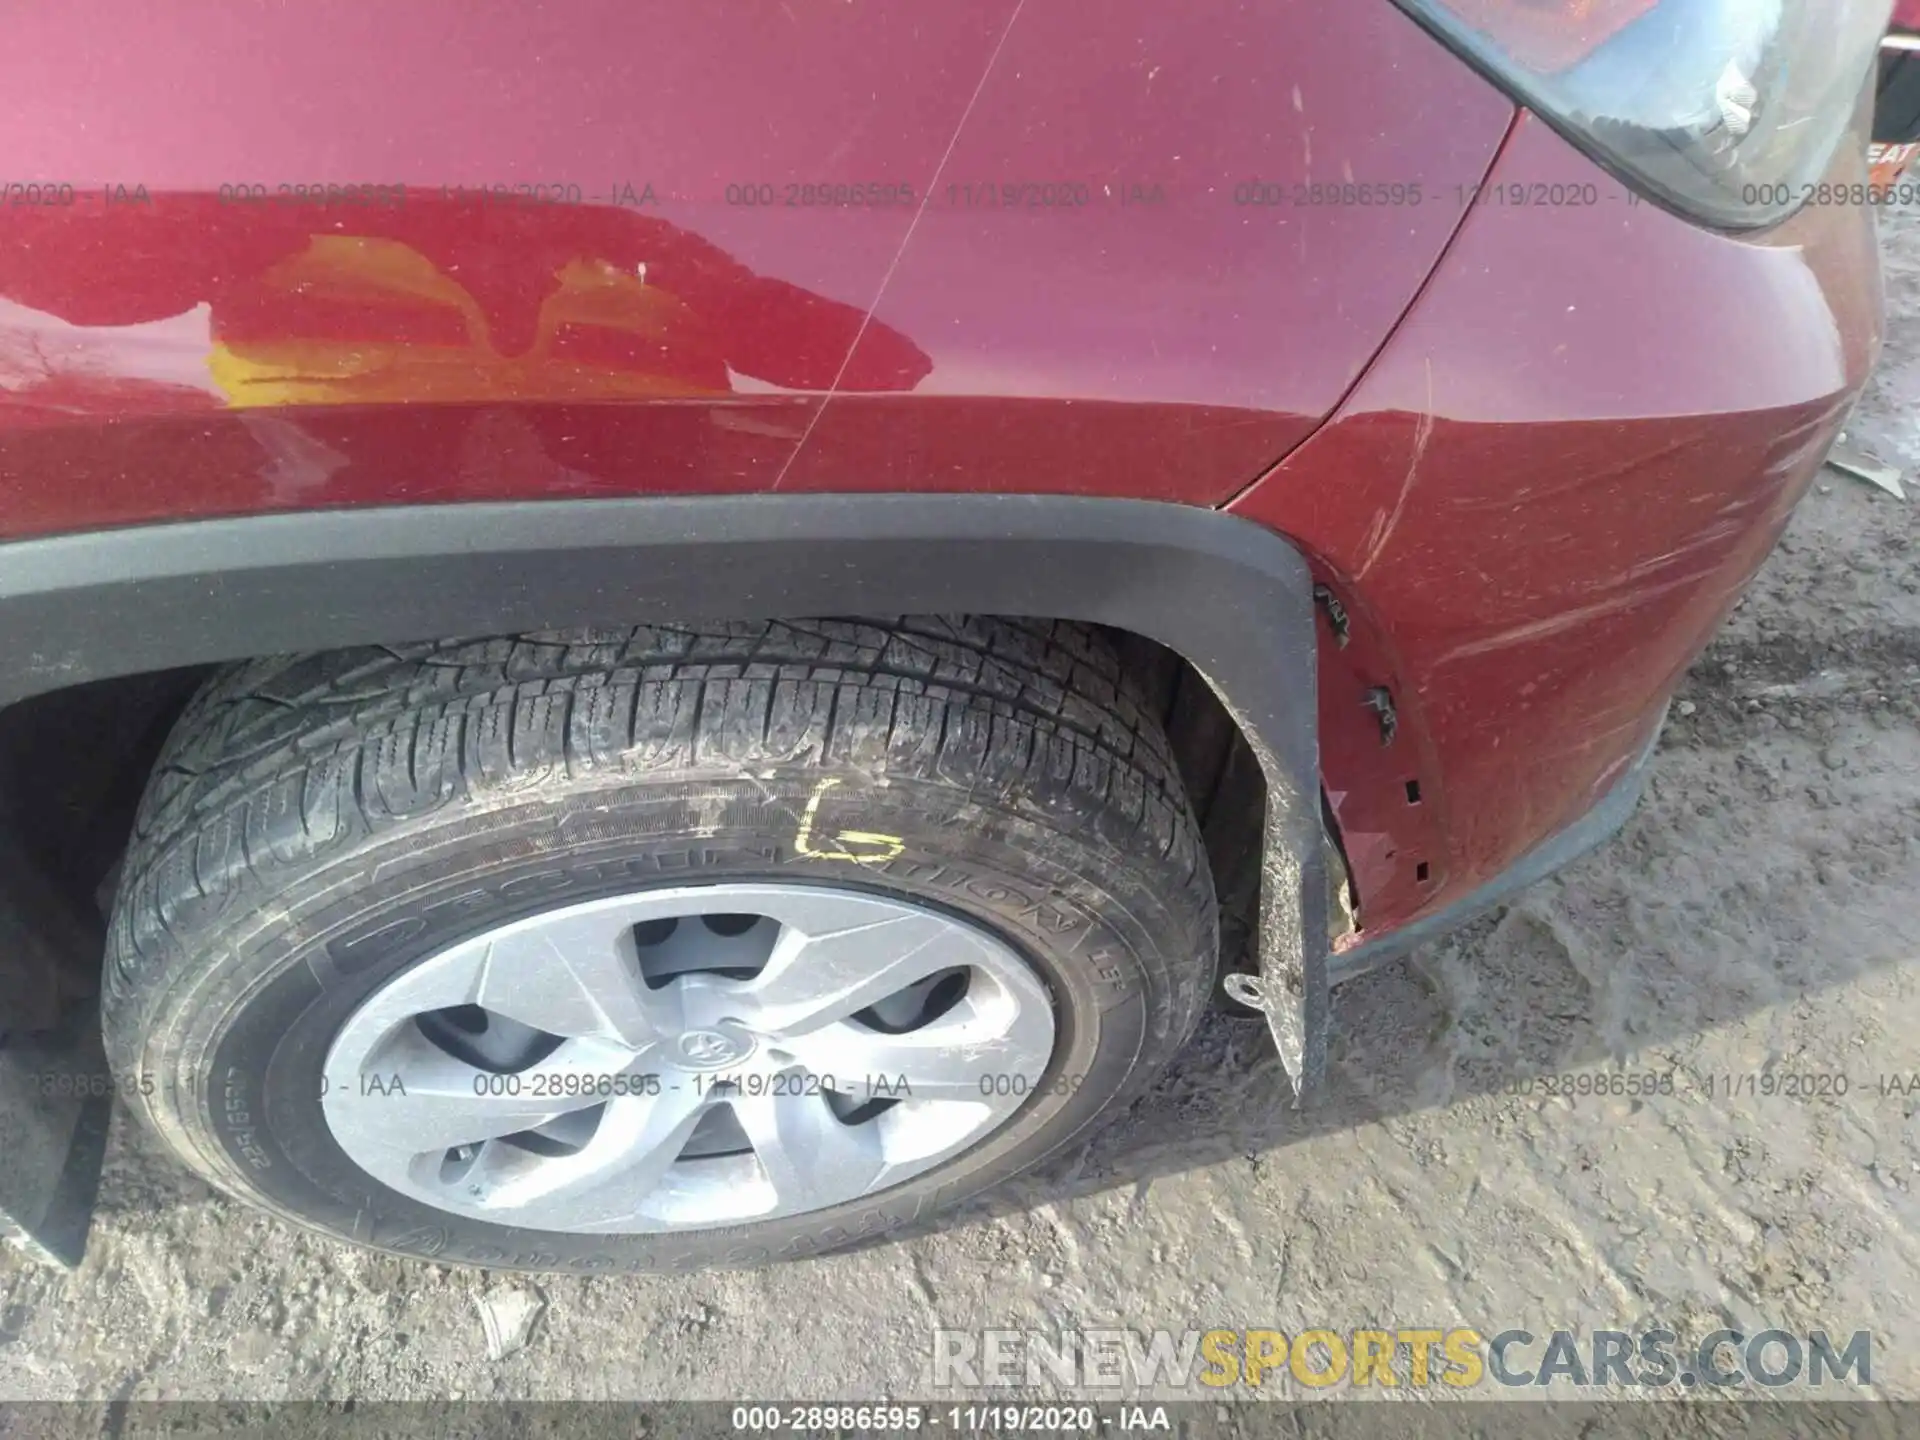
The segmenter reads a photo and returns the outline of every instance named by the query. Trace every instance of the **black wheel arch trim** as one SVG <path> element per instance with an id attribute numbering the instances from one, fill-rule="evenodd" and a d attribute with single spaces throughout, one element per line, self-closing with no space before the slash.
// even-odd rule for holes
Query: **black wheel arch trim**
<path id="1" fill-rule="evenodd" d="M 1255 999 L 1266 1011 L 1299 1095 L 1310 1093 L 1323 1077 L 1329 1012 L 1326 907 L 1316 729 L 1314 614 L 1308 565 L 1280 534 L 1218 511 L 1148 501 L 1054 496 L 754 495 L 542 501 L 344 509 L 172 523 L 17 540 L 0 548 L 0 706 L 90 680 L 267 654 L 588 625 L 862 614 L 963 613 L 1042 616 L 1104 624 L 1158 641 L 1190 663 L 1217 693 L 1262 765 L 1267 793 Z"/>

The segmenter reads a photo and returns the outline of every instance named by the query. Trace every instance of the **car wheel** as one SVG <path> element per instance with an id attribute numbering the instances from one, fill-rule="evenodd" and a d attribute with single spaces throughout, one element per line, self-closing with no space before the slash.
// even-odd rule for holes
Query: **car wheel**
<path id="1" fill-rule="evenodd" d="M 247 662 L 217 674 L 184 712 L 151 779 L 118 887 L 109 940 L 103 1020 L 121 1086 L 184 1161 L 228 1192 L 339 1239 L 445 1261 L 540 1270 L 673 1270 L 802 1256 L 914 1223 L 1028 1169 L 1117 1113 L 1182 1045 L 1202 1010 L 1216 971 L 1216 905 L 1201 843 L 1166 743 L 1099 631 L 1054 622 L 914 619 L 657 627 L 363 649 Z"/>

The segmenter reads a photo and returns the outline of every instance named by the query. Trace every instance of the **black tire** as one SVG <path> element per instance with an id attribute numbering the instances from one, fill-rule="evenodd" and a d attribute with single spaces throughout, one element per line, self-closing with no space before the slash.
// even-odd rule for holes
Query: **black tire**
<path id="1" fill-rule="evenodd" d="M 227 1192 L 338 1239 L 439 1261 L 536 1270 L 661 1271 L 744 1265 L 815 1253 L 910 1224 L 1027 1169 L 1123 1108 L 1181 1047 L 1204 1008 L 1216 969 L 1217 921 L 1210 871 L 1167 744 L 1101 633 L 1070 623 L 970 619 L 748 623 L 535 635 L 261 659 L 221 671 L 186 708 L 151 779 L 125 863 L 110 930 L 103 1016 L 111 1062 L 148 1122 L 189 1165 Z M 546 908 L 663 883 L 770 877 L 864 886 L 935 904 L 988 927 L 1025 955 L 1053 991 L 1059 1040 L 1048 1082 L 1005 1127 L 918 1179 L 837 1209 L 711 1232 L 607 1237 L 515 1229 L 446 1213 L 379 1185 L 336 1146 L 319 1105 L 320 1062 L 341 1023 L 377 985 L 452 942 Z M 796 820 L 827 776 L 840 826 L 895 834 L 903 848 L 881 865 L 797 844 Z"/>

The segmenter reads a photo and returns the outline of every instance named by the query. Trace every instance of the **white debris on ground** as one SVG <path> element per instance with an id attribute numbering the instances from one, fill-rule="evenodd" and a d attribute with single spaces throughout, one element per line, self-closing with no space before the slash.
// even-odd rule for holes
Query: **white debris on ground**
<path id="1" fill-rule="evenodd" d="M 515 1285 L 499 1285 L 476 1298 L 475 1303 L 480 1315 L 487 1359 L 498 1361 L 525 1348 L 546 1301 L 530 1287 Z"/>

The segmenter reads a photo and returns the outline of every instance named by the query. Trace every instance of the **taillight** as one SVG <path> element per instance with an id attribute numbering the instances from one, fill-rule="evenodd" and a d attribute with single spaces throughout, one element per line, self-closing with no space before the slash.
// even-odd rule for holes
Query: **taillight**
<path id="1" fill-rule="evenodd" d="M 1773 224 L 1797 208 L 1827 167 L 1856 107 L 1890 12 L 1891 0 L 1398 0 L 1562 132 L 1657 201 L 1699 220 L 1729 229 Z"/>

